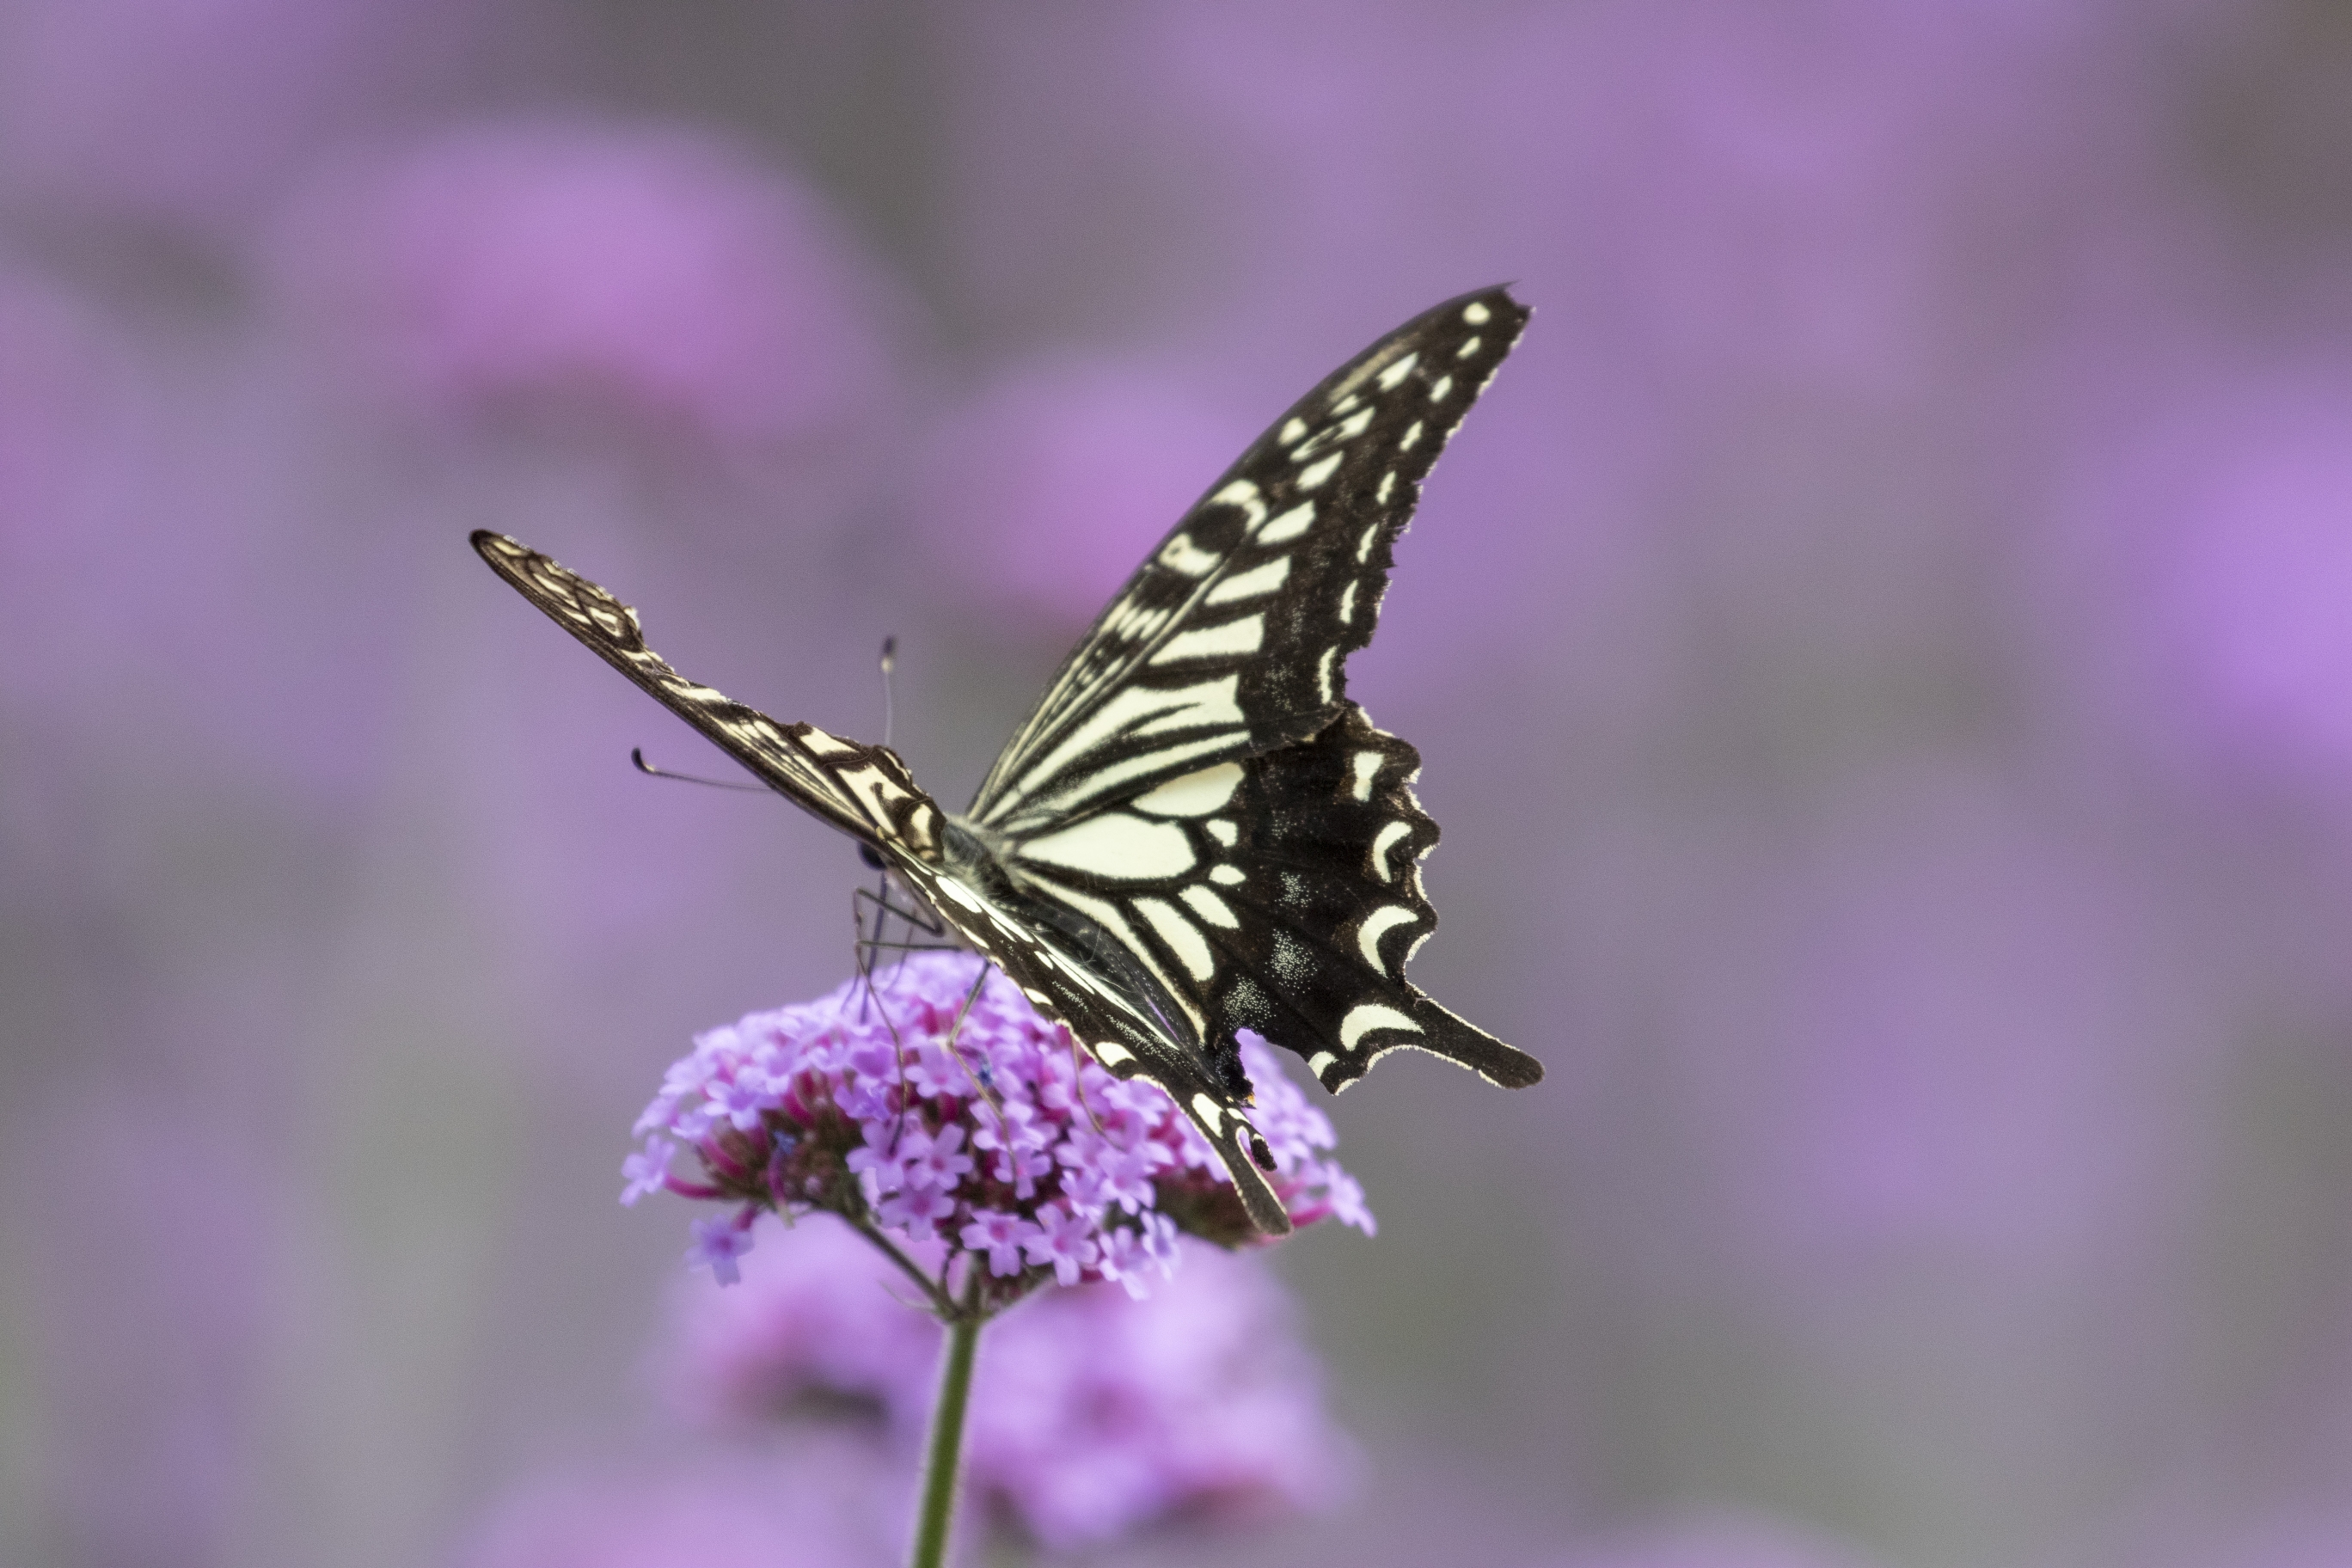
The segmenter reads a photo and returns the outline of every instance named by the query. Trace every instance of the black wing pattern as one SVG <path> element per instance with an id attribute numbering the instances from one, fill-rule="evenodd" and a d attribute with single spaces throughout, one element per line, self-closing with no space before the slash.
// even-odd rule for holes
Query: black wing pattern
<path id="1" fill-rule="evenodd" d="M 1383 338 L 1292 406 L 1182 519 L 1097 621 L 995 765 L 967 815 L 1030 892 L 1066 906 L 1117 938 L 1175 1005 L 1169 1026 L 1216 1058 L 1243 1026 L 1299 1053 L 1328 1089 L 1351 1083 L 1384 1050 L 1407 1046 L 1435 1052 L 1508 1086 L 1538 1081 L 1539 1064 L 1433 1004 L 1403 980 L 1404 963 L 1436 924 L 1417 866 L 1438 835 L 1411 793 L 1419 756 L 1345 699 L 1345 658 L 1371 639 L 1396 539 L 1411 521 L 1423 477 L 1524 327 L 1529 313 L 1497 287 L 1446 301 Z"/>

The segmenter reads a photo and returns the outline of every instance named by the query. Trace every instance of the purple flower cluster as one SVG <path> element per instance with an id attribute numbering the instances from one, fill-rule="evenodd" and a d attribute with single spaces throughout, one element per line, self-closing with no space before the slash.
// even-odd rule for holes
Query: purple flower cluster
<path id="1" fill-rule="evenodd" d="M 1005 1303 L 1045 1282 L 1118 1281 L 1138 1297 L 1175 1269 L 1179 1231 L 1233 1247 L 1254 1234 L 1218 1155 L 1159 1088 L 1120 1080 L 1079 1053 L 1065 1029 L 1042 1016 L 1012 984 L 993 975 L 963 1012 L 980 965 L 970 954 L 924 954 L 884 973 L 870 991 L 856 981 L 814 1002 L 755 1014 L 698 1037 L 693 1052 L 675 1063 L 635 1129 L 644 1143 L 625 1163 L 625 1204 L 659 1188 L 740 1205 L 734 1215 L 697 1222 L 690 1259 L 733 1281 L 758 1212 L 835 1212 L 878 1241 L 936 1249 L 944 1281 L 961 1256 L 971 1260 L 964 1279 L 990 1302 Z M 1336 1142 L 1329 1122 L 1278 1069 L 1273 1050 L 1245 1036 L 1241 1055 L 1258 1094 L 1253 1117 L 1276 1157 L 1275 1185 L 1298 1226 L 1334 1216 L 1369 1233 L 1374 1228 L 1359 1184 L 1322 1153 Z M 685 1179 L 670 1168 L 682 1145 L 697 1154 L 702 1179 Z"/>
<path id="2" fill-rule="evenodd" d="M 1093 1546 L 1175 1517 L 1238 1521 L 1292 1512 L 1335 1500 L 1353 1468 L 1353 1448 L 1325 1415 L 1314 1357 L 1299 1341 L 1289 1299 L 1259 1258 L 1183 1242 L 1186 1268 L 1142 1303 L 1104 1286 L 1046 1292 L 992 1323 L 979 1363 L 966 1445 L 970 1495 L 1000 1521 L 1051 1549 Z M 677 1293 L 659 1381 L 681 1414 L 698 1426 L 770 1431 L 779 1415 L 866 1414 L 904 1451 L 919 1444 L 930 1406 L 940 1327 L 918 1310 L 883 1299 L 904 1294 L 902 1276 L 845 1227 L 818 1219 L 762 1247 L 736 1290 L 686 1281 Z"/>

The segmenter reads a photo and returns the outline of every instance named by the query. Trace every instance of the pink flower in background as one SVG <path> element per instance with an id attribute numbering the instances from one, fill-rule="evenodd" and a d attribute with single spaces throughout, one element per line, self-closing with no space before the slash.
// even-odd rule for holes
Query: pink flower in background
<path id="1" fill-rule="evenodd" d="M 617 1466 L 603 1473 L 549 1476 L 525 1484 L 501 1500 L 468 1534 L 454 1556 L 455 1568 L 731 1568 L 738 1564 L 789 1564 L 793 1568 L 883 1568 L 903 1559 L 895 1539 L 896 1484 L 855 1446 L 808 1441 L 776 1452 L 696 1454 L 688 1464 Z"/>
<path id="2" fill-rule="evenodd" d="M 2091 501 L 2123 549 L 2139 556 L 2138 594 L 2125 601 L 2140 611 L 2149 688 L 2141 700 L 2222 767 L 2300 781 L 2347 804 L 2352 797 L 2352 362 L 2326 374 L 2219 389 L 2151 429 Z"/>
<path id="3" fill-rule="evenodd" d="M 920 1425 L 931 1394 L 941 1331 L 899 1273 L 848 1226 L 818 1215 L 781 1233 L 770 1220 L 754 1226 L 764 1241 L 741 1262 L 741 1287 L 725 1289 L 696 1279 L 677 1289 L 656 1377 L 665 1397 L 678 1413 L 696 1425 L 740 1428 L 774 1420 L 807 1402 L 837 1412 L 845 1406 Z M 987 1354 L 996 1354 L 1008 1318 L 987 1339 Z"/>
<path id="4" fill-rule="evenodd" d="M 1177 390 L 1167 372 L 1067 358 L 1038 362 L 1009 372 L 942 424 L 930 441 L 910 497 L 917 522 L 941 560 L 954 560 L 958 589 L 986 595 L 992 613 L 1016 607 L 1050 617 L 1052 636 L 1062 637 L 1087 625 L 1150 550 L 1238 455 L 1256 430 L 1244 413 Z"/>
<path id="5" fill-rule="evenodd" d="M 293 310 L 361 384 L 457 421 L 511 416 L 535 421 L 609 412 L 739 447 L 806 442 L 835 434 L 873 410 L 887 391 L 889 366 L 872 268 L 813 193 L 716 139 L 694 132 L 594 123 L 530 122 L 447 133 L 388 157 L 337 172 L 284 225 L 278 269 Z"/>
<path id="6" fill-rule="evenodd" d="M 982 1352 L 965 1446 L 973 1498 L 1050 1548 L 1095 1545 L 1176 1517 L 1255 1521 L 1333 1501 L 1352 1470 L 1352 1450 L 1323 1413 L 1316 1362 L 1297 1338 L 1292 1304 L 1259 1258 L 1185 1242 L 1185 1267 L 1142 1302 L 1101 1286 L 1045 1292 L 994 1321 Z M 909 1453 L 925 1429 L 941 1330 L 908 1296 L 904 1278 L 845 1226 L 815 1217 L 780 1236 L 768 1231 L 731 1291 L 697 1280 L 677 1292 L 658 1378 L 675 1406 L 691 1420 L 740 1432 L 784 1417 L 864 1413 Z"/>
<path id="7" fill-rule="evenodd" d="M 217 231 L 255 209 L 326 142 L 354 130 L 467 56 L 481 38 L 477 8 L 430 0 L 19 0 L 0 12 L 0 178 L 53 207 Z"/>
<path id="8" fill-rule="evenodd" d="M 1117 1280 L 1139 1297 L 1175 1269 L 1178 1229 L 1233 1246 L 1254 1235 L 1215 1152 L 1157 1087 L 1120 1080 L 1090 1060 L 999 975 L 979 993 L 950 1047 L 945 1043 L 980 971 L 974 956 L 921 953 L 885 971 L 870 994 L 854 981 L 818 1001 L 753 1015 L 697 1037 L 694 1053 L 674 1063 L 635 1128 L 644 1146 L 625 1163 L 625 1203 L 663 1185 L 686 1195 L 740 1204 L 738 1220 L 698 1222 L 690 1259 L 727 1279 L 750 1244 L 749 1219 L 758 1210 L 832 1212 L 911 1246 L 940 1245 L 940 1278 L 961 1254 L 1005 1302 L 1045 1281 Z M 1241 1057 L 1257 1093 L 1254 1117 L 1276 1160 L 1275 1186 L 1300 1226 L 1329 1216 L 1371 1232 L 1360 1185 L 1324 1153 L 1337 1141 L 1328 1121 L 1280 1071 L 1273 1049 L 1244 1035 Z M 698 1179 L 666 1173 L 678 1145 L 693 1149 L 702 1168 Z"/>

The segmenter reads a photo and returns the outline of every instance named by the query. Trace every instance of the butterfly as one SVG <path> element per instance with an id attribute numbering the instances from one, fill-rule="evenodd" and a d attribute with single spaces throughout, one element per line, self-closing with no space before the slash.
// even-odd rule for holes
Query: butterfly
<path id="1" fill-rule="evenodd" d="M 1335 371 L 1271 426 L 1178 522 L 1081 637 L 961 816 L 942 810 L 893 751 L 774 719 L 683 677 L 647 647 L 635 612 L 604 589 L 505 535 L 477 531 L 473 547 L 525 597 L 780 794 L 844 832 L 1113 1074 L 1163 1089 L 1218 1150 L 1253 1225 L 1267 1235 L 1289 1231 L 1235 1039 L 1243 1028 L 1299 1054 L 1327 1089 L 1345 1089 L 1391 1049 L 1427 1050 L 1511 1088 L 1538 1082 L 1540 1064 L 1442 1007 L 1405 980 L 1405 964 L 1437 923 L 1417 868 L 1440 835 L 1412 794 L 1421 757 L 1347 698 L 1345 660 L 1372 637 L 1392 556 L 1436 457 L 1522 331 L 1530 313 L 1498 286 L 1456 298 L 1414 317 Z"/>

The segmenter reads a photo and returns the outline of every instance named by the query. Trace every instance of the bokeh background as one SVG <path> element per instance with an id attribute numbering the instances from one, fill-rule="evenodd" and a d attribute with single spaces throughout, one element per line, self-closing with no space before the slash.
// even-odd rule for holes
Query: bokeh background
<path id="1" fill-rule="evenodd" d="M 644 1362 L 684 1240 L 684 1205 L 614 1205 L 628 1121 L 692 1030 L 832 986 L 848 967 L 848 847 L 776 803 L 639 779 L 626 753 L 715 772 L 707 748 L 517 601 L 463 542 L 492 525 L 615 585 L 686 670 L 783 716 L 877 733 L 877 645 L 899 636 L 897 739 L 922 777 L 958 804 L 1097 600 L 1264 420 L 1380 331 L 1448 294 L 1512 278 L 1537 321 L 1435 475 L 1354 692 L 1424 752 L 1443 930 L 1415 967 L 1429 990 L 1549 1065 L 1523 1095 L 1399 1059 L 1331 1108 L 1382 1232 L 1307 1235 L 1281 1257 L 1365 1465 L 1351 1505 L 1272 1533 L 1148 1541 L 1134 1563 L 2316 1568 L 2352 1558 L 2352 12 L 2334 0 L 1564 0 L 1556 4 L 830 4 L 821 0 L 5 0 L 0 46 L 0 1563 L 77 1567 L 445 1563 L 508 1497 L 680 1451 L 650 1412 Z"/>

